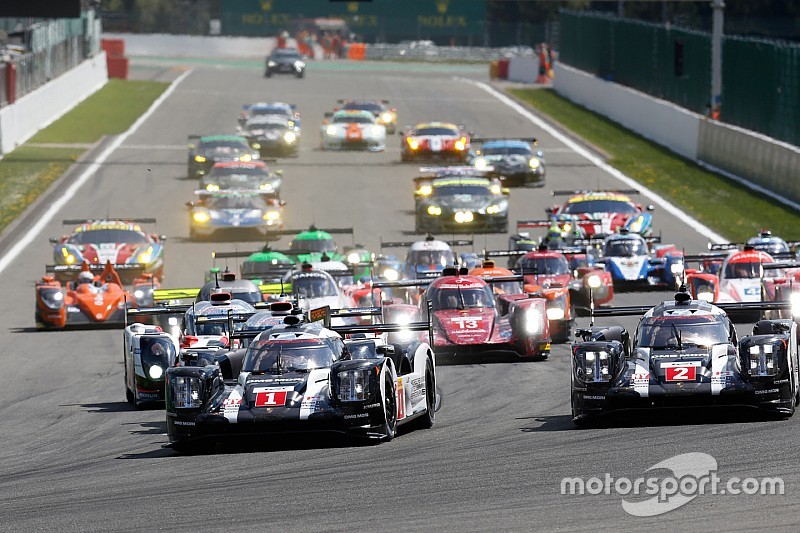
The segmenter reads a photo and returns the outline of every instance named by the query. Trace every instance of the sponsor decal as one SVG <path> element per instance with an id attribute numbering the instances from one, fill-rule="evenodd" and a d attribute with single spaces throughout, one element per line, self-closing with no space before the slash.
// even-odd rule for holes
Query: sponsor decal
<path id="1" fill-rule="evenodd" d="M 778 393 L 780 389 L 774 388 L 773 389 L 757 390 L 754 391 L 756 395 L 761 394 L 765 394 Z"/>
<path id="2" fill-rule="evenodd" d="M 174 425 L 179 426 L 196 426 L 195 422 L 191 421 L 184 421 L 176 420 L 175 422 L 174 420 Z"/>
<path id="3" fill-rule="evenodd" d="M 372 403 L 374 404 L 369 404 L 365 406 L 365 409 L 379 408 L 383 406 L 379 403 Z"/>
<path id="4" fill-rule="evenodd" d="M 342 417 L 346 420 L 351 419 L 366 418 L 370 415 L 367 413 L 360 413 L 356 414 L 347 414 Z"/>
<path id="5" fill-rule="evenodd" d="M 584 400 L 606 400 L 605 396 L 601 395 L 583 395 Z"/>
<path id="6" fill-rule="evenodd" d="M 241 404 L 242 400 L 241 398 L 226 398 L 223 402 L 223 406 L 227 408 L 228 407 L 237 407 Z"/>
<path id="7" fill-rule="evenodd" d="M 396 381 L 397 383 L 396 387 L 397 389 L 397 402 L 398 420 L 401 420 L 405 418 L 405 391 L 403 385 L 403 377 L 398 377 Z"/>

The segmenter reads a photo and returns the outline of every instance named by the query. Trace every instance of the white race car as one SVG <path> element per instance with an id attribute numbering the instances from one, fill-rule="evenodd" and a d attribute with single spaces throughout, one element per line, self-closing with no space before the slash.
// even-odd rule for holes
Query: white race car
<path id="1" fill-rule="evenodd" d="M 332 113 L 326 113 L 326 118 L 321 127 L 321 146 L 323 150 L 344 149 L 365 149 L 371 151 L 381 151 L 385 150 L 386 127 L 378 122 L 375 116 L 368 111 L 356 110 L 345 110 Z"/>

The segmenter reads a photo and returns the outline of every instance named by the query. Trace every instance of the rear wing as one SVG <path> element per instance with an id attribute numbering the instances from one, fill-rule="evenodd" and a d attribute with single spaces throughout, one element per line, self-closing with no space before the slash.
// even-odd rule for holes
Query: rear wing
<path id="1" fill-rule="evenodd" d="M 520 228 L 527 229 L 543 227 L 548 227 L 553 224 L 553 220 L 538 219 L 540 220 L 517 220 L 516 227 L 519 231 Z"/>
<path id="2" fill-rule="evenodd" d="M 354 228 L 350 227 L 351 228 L 315 228 L 293 229 L 268 230 L 268 235 L 281 235 L 279 236 L 294 235 L 311 231 L 320 231 L 331 234 L 347 234 L 354 235 Z"/>
<path id="3" fill-rule="evenodd" d="M 538 140 L 532 137 L 528 138 L 520 137 L 471 137 L 470 141 L 473 144 L 483 144 L 488 142 L 499 141 L 516 141 L 527 142 L 534 145 L 538 144 Z"/>
<path id="4" fill-rule="evenodd" d="M 640 191 L 636 189 L 612 189 L 590 190 L 556 190 L 552 191 L 551 196 L 571 196 L 579 194 L 600 193 L 625 194 L 640 194 Z"/>
<path id="5" fill-rule="evenodd" d="M 429 241 L 438 240 L 452 247 L 459 246 L 474 246 L 474 239 L 461 239 L 445 240 L 435 239 L 432 234 L 428 234 L 425 240 Z M 407 248 L 420 241 L 383 241 L 381 236 L 380 241 L 380 248 Z"/>
<path id="6" fill-rule="evenodd" d="M 426 180 L 430 180 L 442 177 L 486 177 L 486 171 L 477 169 L 473 166 L 461 165 L 463 166 L 440 166 L 420 167 L 418 171 L 418 176 L 414 180 L 416 181 L 421 179 Z"/>
<path id="7" fill-rule="evenodd" d="M 87 219 L 66 219 L 62 220 L 62 225 L 66 225 L 75 226 L 90 223 L 114 221 L 118 221 L 127 223 L 148 224 L 156 224 L 156 218 L 142 218 L 120 217 L 116 217 L 106 216 L 106 217 Z"/>
<path id="8" fill-rule="evenodd" d="M 188 299 L 195 299 L 200 291 L 200 288 L 178 288 L 176 289 L 155 289 L 153 292 L 153 297 L 155 302 L 164 301 L 168 301 Z"/>
<path id="9" fill-rule="evenodd" d="M 46 265 L 44 270 L 48 273 L 73 273 L 78 274 L 83 270 L 83 266 L 80 264 L 74 264 L 72 265 Z M 132 263 L 128 264 L 111 265 L 116 272 L 138 272 L 143 273 L 147 265 L 140 263 Z M 105 264 L 89 264 L 89 269 L 94 273 L 102 272 L 106 266 Z"/>
<path id="10" fill-rule="evenodd" d="M 376 281 L 372 283 L 372 288 L 397 288 L 420 287 L 424 287 L 428 285 L 432 282 L 432 279 L 415 279 L 413 280 L 383 281 Z"/>
<path id="11" fill-rule="evenodd" d="M 174 317 L 183 316 L 186 312 L 188 310 L 192 308 L 191 304 L 187 305 L 168 305 L 151 307 L 128 309 L 126 304 L 124 316 L 124 325 L 126 328 L 129 324 L 129 319 L 132 317 L 145 316 L 150 317 L 159 316 Z"/>
<path id="12" fill-rule="evenodd" d="M 309 311 L 309 315 L 315 312 L 318 314 L 323 314 L 322 320 L 326 320 L 325 313 L 327 317 L 326 327 L 338 333 L 343 336 L 358 334 L 372 334 L 393 333 L 415 331 L 427 331 L 429 339 L 429 345 L 433 348 L 433 328 L 431 319 L 432 313 L 432 305 L 430 299 L 426 302 L 428 320 L 423 322 L 413 322 L 406 324 L 393 323 L 383 324 L 356 325 L 336 326 L 330 326 L 330 312 L 326 313 L 326 308 Z"/>
<path id="13" fill-rule="evenodd" d="M 790 301 L 767 301 L 763 302 L 746 302 L 724 303 L 717 303 L 711 304 L 726 312 L 737 311 L 762 310 L 780 310 L 791 309 L 792 305 Z M 592 309 L 592 315 L 596 317 L 599 316 L 640 316 L 653 309 L 652 305 L 640 306 L 606 307 Z"/>

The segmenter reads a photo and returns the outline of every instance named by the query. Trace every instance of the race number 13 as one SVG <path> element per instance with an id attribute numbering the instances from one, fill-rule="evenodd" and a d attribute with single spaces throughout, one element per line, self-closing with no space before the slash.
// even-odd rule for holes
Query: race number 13
<path id="1" fill-rule="evenodd" d="M 666 367 L 666 381 L 694 381 L 696 378 L 696 367 L 692 366 L 682 366 L 678 367 Z"/>

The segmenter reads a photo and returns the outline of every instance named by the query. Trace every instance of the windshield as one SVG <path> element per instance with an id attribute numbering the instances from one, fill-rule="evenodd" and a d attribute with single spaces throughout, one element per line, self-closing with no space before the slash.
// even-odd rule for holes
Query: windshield
<path id="1" fill-rule="evenodd" d="M 338 124 L 341 123 L 351 123 L 370 124 L 374 123 L 374 118 L 360 115 L 348 115 L 346 116 L 338 116 L 334 117 L 333 122 Z"/>
<path id="2" fill-rule="evenodd" d="M 107 229 L 95 230 L 83 231 L 75 233 L 69 238 L 68 242 L 74 244 L 118 243 L 141 244 L 148 242 L 147 237 L 141 233 L 136 231 Z"/>
<path id="3" fill-rule="evenodd" d="M 532 153 L 531 148 L 521 147 L 484 147 L 483 151 L 483 155 L 489 156 L 496 155 L 531 155 Z"/>
<path id="4" fill-rule="evenodd" d="M 290 111 L 288 109 L 281 107 L 259 107 L 255 108 L 251 108 L 249 112 L 249 116 L 259 116 L 276 115 L 285 117 L 289 118 L 292 116 Z"/>
<path id="5" fill-rule="evenodd" d="M 229 141 L 215 141 L 203 143 L 200 149 L 204 154 L 217 156 L 222 155 L 230 155 L 250 152 L 250 148 L 248 144 L 242 141 L 236 140 L 231 140 Z"/>
<path id="6" fill-rule="evenodd" d="M 338 296 L 338 292 L 336 284 L 326 277 L 320 275 L 306 274 L 301 274 L 293 277 L 291 281 L 293 292 L 305 298 L 312 298 L 333 297 Z"/>
<path id="7" fill-rule="evenodd" d="M 494 299 L 492 294 L 488 287 L 457 289 L 441 289 L 430 291 L 432 302 L 433 310 L 463 309 L 466 308 L 494 308 Z"/>
<path id="8" fill-rule="evenodd" d="M 456 129 L 444 127 L 424 127 L 426 128 L 421 128 L 414 131 L 413 135 L 420 136 L 458 136 L 459 133 Z"/>
<path id="9" fill-rule="evenodd" d="M 263 200 L 258 196 L 212 196 L 205 200 L 205 205 L 210 209 L 238 209 L 263 210 L 267 207 Z"/>
<path id="10" fill-rule="evenodd" d="M 276 261 L 275 262 L 271 261 L 243 261 L 241 268 L 241 272 L 243 277 L 268 274 L 271 275 L 281 274 L 294 267 L 294 263 L 288 262 Z"/>
<path id="11" fill-rule="evenodd" d="M 300 239 L 298 240 L 293 240 L 290 244 L 290 250 L 304 252 L 336 252 L 336 246 L 333 239 Z"/>
<path id="12" fill-rule="evenodd" d="M 648 253 L 646 244 L 643 240 L 633 239 L 610 240 L 606 243 L 604 253 L 605 256 L 614 257 L 630 257 L 646 255 Z"/>
<path id="13" fill-rule="evenodd" d="M 228 336 L 228 322 L 224 315 L 220 315 L 209 320 L 204 317 L 199 317 L 196 319 L 190 316 L 187 319 L 186 324 L 187 334 L 198 336 Z M 235 324 L 234 329 L 240 329 L 244 324 Z"/>
<path id="14" fill-rule="evenodd" d="M 145 336 L 140 336 L 141 361 L 147 372 L 151 366 L 158 365 L 164 370 L 171 366 L 176 356 L 174 344 L 168 339 L 160 336 Z"/>
<path id="15" fill-rule="evenodd" d="M 455 263 L 455 258 L 453 252 L 450 250 L 417 250 L 415 251 L 410 251 L 407 259 L 407 263 L 413 265 L 422 265 L 427 266 L 434 265 L 444 267 Z"/>
<path id="16" fill-rule="evenodd" d="M 348 102 L 342 106 L 342 109 L 347 110 L 364 110 L 372 112 L 374 114 L 379 114 L 382 110 L 382 106 L 378 104 L 372 103 L 366 103 Z"/>
<path id="17" fill-rule="evenodd" d="M 662 349 L 667 348 L 678 348 L 678 337 L 682 346 L 692 346 L 709 347 L 715 344 L 729 343 L 729 332 L 726 323 L 718 317 L 704 316 L 670 316 L 652 318 L 641 325 L 638 341 L 638 346 Z"/>
<path id="18" fill-rule="evenodd" d="M 570 272 L 569 265 L 565 257 L 560 256 L 556 257 L 525 257 L 521 260 L 519 265 L 525 274 L 558 275 L 567 274 Z"/>
<path id="19" fill-rule="evenodd" d="M 266 167 L 260 166 L 246 167 L 248 166 L 225 167 L 227 166 L 214 166 L 207 176 L 209 178 L 220 178 L 231 177 L 235 178 L 245 176 L 269 177 L 270 174 Z"/>
<path id="20" fill-rule="evenodd" d="M 283 49 L 279 49 L 272 52 L 270 58 L 274 59 L 288 60 L 287 59 L 301 60 L 301 56 L 299 54 L 296 50 Z"/>
<path id="21" fill-rule="evenodd" d="M 243 365 L 243 371 L 257 373 L 270 373 L 301 372 L 321 368 L 329 368 L 339 357 L 337 353 L 341 353 L 341 349 L 336 349 L 336 339 L 314 339 L 268 340 L 256 341 L 248 347 Z"/>
<path id="22" fill-rule="evenodd" d="M 638 212 L 635 206 L 627 202 L 614 200 L 587 200 L 568 203 L 561 213 L 568 214 L 597 213 L 610 213 L 633 214 Z"/>
<path id="23" fill-rule="evenodd" d="M 485 195 L 490 195 L 491 192 L 488 186 L 468 185 L 447 185 L 443 186 L 435 186 L 431 195 L 435 197 L 443 196 L 466 195 L 472 196 Z"/>
<path id="24" fill-rule="evenodd" d="M 507 281 L 506 282 L 492 283 L 489 284 L 495 294 L 522 294 L 523 292 L 521 284 L 519 282 Z"/>
<path id="25" fill-rule="evenodd" d="M 261 122 L 257 123 L 248 124 L 247 127 L 248 131 L 252 134 L 258 134 L 266 130 L 279 130 L 286 129 L 288 126 L 287 122 Z"/>
<path id="26" fill-rule="evenodd" d="M 748 262 L 730 262 L 726 265 L 725 272 L 725 277 L 729 279 L 736 278 L 760 278 L 762 271 L 761 263 L 754 261 Z"/>

